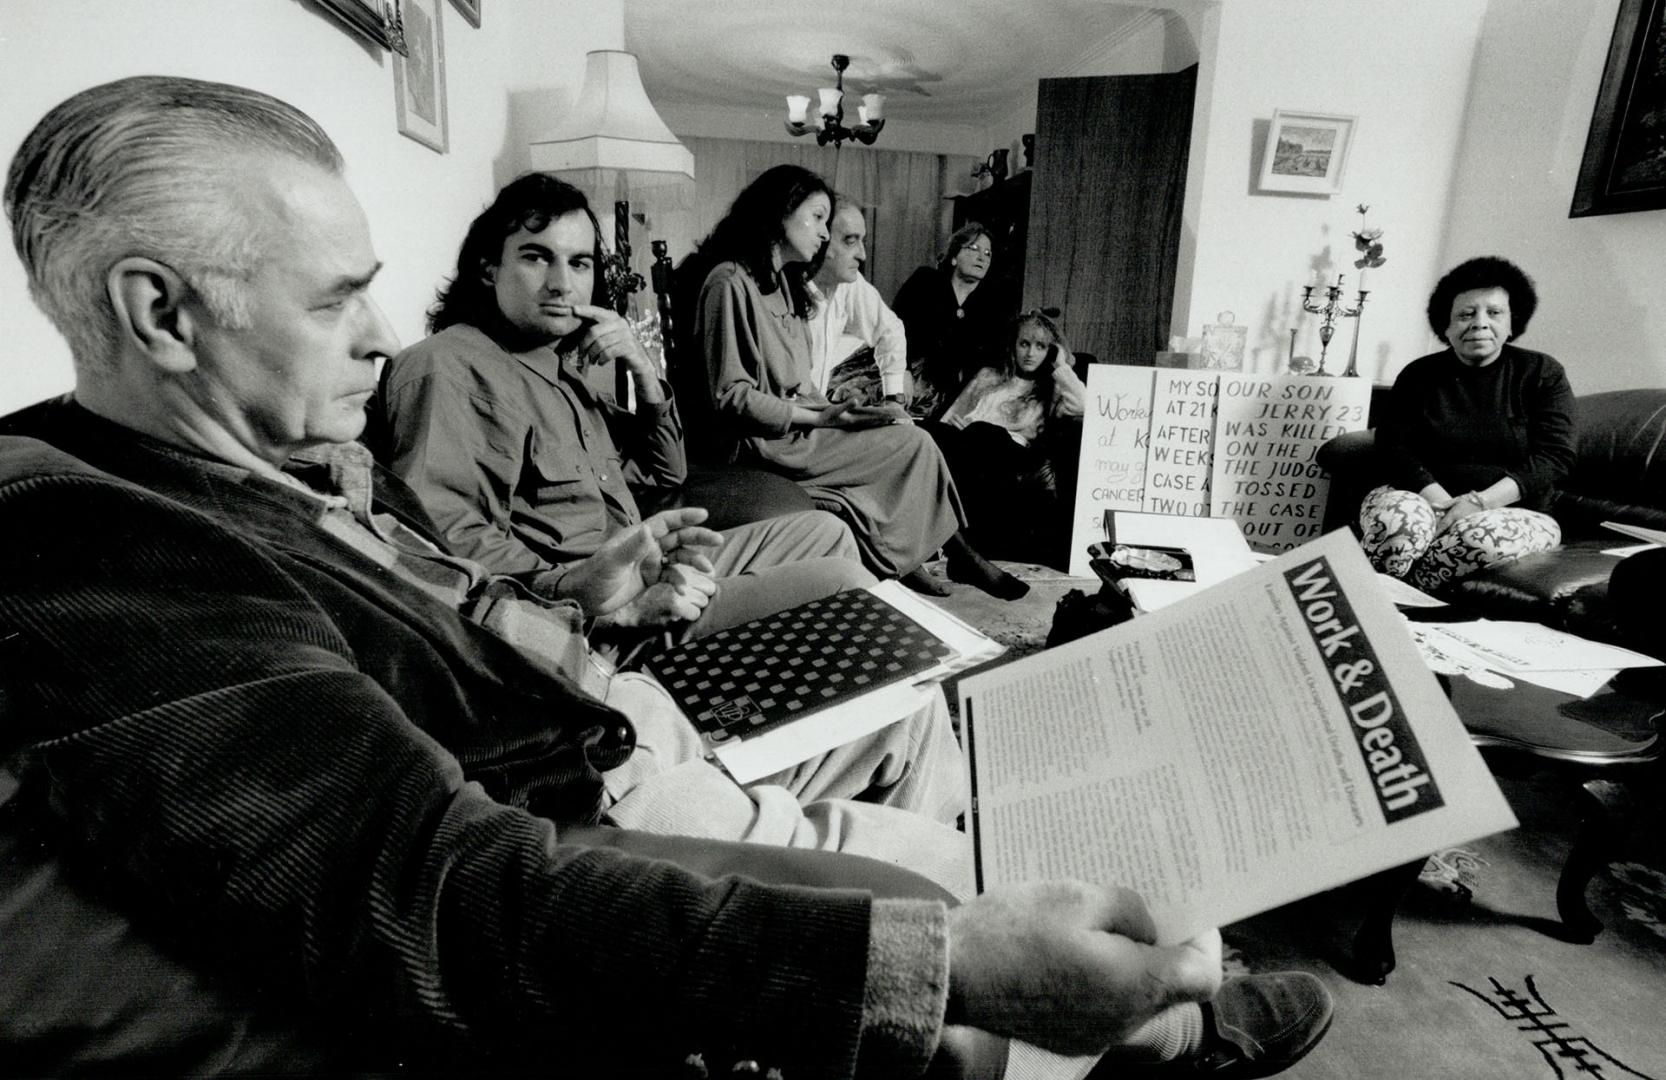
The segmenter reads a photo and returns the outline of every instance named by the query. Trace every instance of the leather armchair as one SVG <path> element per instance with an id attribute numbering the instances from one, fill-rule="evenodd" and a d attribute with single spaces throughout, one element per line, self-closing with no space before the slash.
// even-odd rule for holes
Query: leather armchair
<path id="1" fill-rule="evenodd" d="M 1606 520 L 1666 530 L 1666 389 L 1637 389 L 1585 395 L 1577 399 L 1575 420 L 1577 440 L 1577 461 L 1549 509 L 1564 531 L 1562 547 L 1492 568 L 1453 584 L 1442 597 L 1486 617 L 1535 621 L 1581 634 L 1611 640 L 1616 636 L 1606 599 L 1608 577 L 1619 560 L 1600 551 L 1626 542 L 1620 535 L 1601 527 Z M 1321 447 L 1316 459 L 1333 480 L 1324 523 L 1326 528 L 1350 527 L 1358 532 L 1357 511 L 1364 494 L 1383 481 L 1374 448 L 1374 431 L 1338 435 Z"/>

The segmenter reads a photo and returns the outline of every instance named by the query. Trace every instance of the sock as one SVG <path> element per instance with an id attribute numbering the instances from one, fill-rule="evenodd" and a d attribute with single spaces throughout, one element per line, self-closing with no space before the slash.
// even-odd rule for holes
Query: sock
<path id="1" fill-rule="evenodd" d="M 1197 1053 L 1204 1046 L 1204 1022 L 1201 1006 L 1194 1002 L 1171 1007 L 1137 1029 L 1123 1042 L 1106 1051 L 1104 1058 L 1126 1063 L 1149 1063 L 1173 1060 Z"/>
<path id="2" fill-rule="evenodd" d="M 946 569 L 950 580 L 972 585 L 1001 599 L 1015 600 L 1027 594 L 1029 585 L 985 559 L 957 536 L 956 543 L 948 548 Z"/>
<path id="3" fill-rule="evenodd" d="M 930 596 L 945 597 L 951 595 L 951 591 L 945 583 L 926 570 L 924 566 L 920 566 L 900 576 L 899 580 L 902 584 L 914 591 Z"/>
<path id="4" fill-rule="evenodd" d="M 1074 1080 L 1121 1075 L 1126 1068 L 1157 1064 L 1197 1054 L 1204 1046 L 1204 1022 L 1200 1005 L 1186 1004 L 1168 1009 L 1131 1034 L 1127 1040 L 1110 1048 L 1101 1057 L 1066 1057 L 1014 1039 L 1011 1045 L 1004 1080 Z"/>

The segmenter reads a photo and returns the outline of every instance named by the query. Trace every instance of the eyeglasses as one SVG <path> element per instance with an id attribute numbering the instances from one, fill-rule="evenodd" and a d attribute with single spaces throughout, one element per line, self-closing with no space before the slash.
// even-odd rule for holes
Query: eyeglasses
<path id="1" fill-rule="evenodd" d="M 986 258 L 991 258 L 993 253 L 991 248 L 972 246 L 967 246 L 961 250 L 977 255 L 980 255 Z"/>

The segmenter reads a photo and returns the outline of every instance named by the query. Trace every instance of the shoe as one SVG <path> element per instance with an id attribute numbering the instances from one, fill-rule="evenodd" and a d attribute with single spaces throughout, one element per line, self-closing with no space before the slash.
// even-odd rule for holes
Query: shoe
<path id="1" fill-rule="evenodd" d="M 1250 1078 L 1271 1076 L 1293 1065 L 1315 1047 L 1328 1030 L 1334 1015 L 1334 1002 L 1321 980 L 1306 972 L 1278 972 L 1225 979 L 1213 1000 L 1202 1006 L 1205 1024 L 1204 1047 L 1191 1058 L 1195 1074 L 1219 1077 Z"/>
<path id="2" fill-rule="evenodd" d="M 1202 1005 L 1205 1032 L 1200 1049 L 1169 1062 L 1127 1069 L 1123 1075 L 1156 1078 L 1205 1076 L 1229 1080 L 1246 1080 L 1274 1075 L 1296 1063 L 1316 1046 L 1330 1028 L 1335 1006 L 1322 981 L 1306 972 L 1279 972 L 1226 978 L 1213 1000 Z"/>
<path id="3" fill-rule="evenodd" d="M 946 582 L 921 565 L 898 578 L 901 583 L 912 590 L 929 596 L 944 597 L 951 595 L 952 590 Z"/>
<path id="4" fill-rule="evenodd" d="M 962 552 L 950 552 L 947 559 L 946 568 L 949 579 L 955 582 L 972 585 L 989 594 L 1003 600 L 1012 601 L 1027 595 L 1030 587 L 1027 583 L 1003 570 L 968 547 Z"/>

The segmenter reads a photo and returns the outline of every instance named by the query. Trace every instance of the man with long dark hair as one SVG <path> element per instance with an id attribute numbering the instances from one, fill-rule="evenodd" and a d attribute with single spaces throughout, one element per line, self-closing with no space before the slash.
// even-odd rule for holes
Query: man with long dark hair
<path id="1" fill-rule="evenodd" d="M 601 231 L 582 191 L 557 178 L 533 172 L 508 184 L 468 228 L 454 275 L 429 313 L 431 337 L 396 356 L 384 381 L 390 467 L 415 490 L 454 550 L 500 573 L 547 570 L 555 595 L 577 599 L 599 621 L 598 636 L 632 642 L 645 630 L 667 627 L 696 635 L 735 625 L 848 588 L 870 584 L 848 529 L 830 514 L 811 510 L 738 526 L 720 535 L 695 524 L 676 531 L 664 577 L 628 603 L 604 612 L 582 594 L 587 560 L 608 540 L 644 523 L 631 487 L 672 489 L 687 479 L 682 424 L 672 395 L 625 320 L 605 304 Z M 615 364 L 626 373 L 635 387 L 636 409 L 613 399 Z"/>

